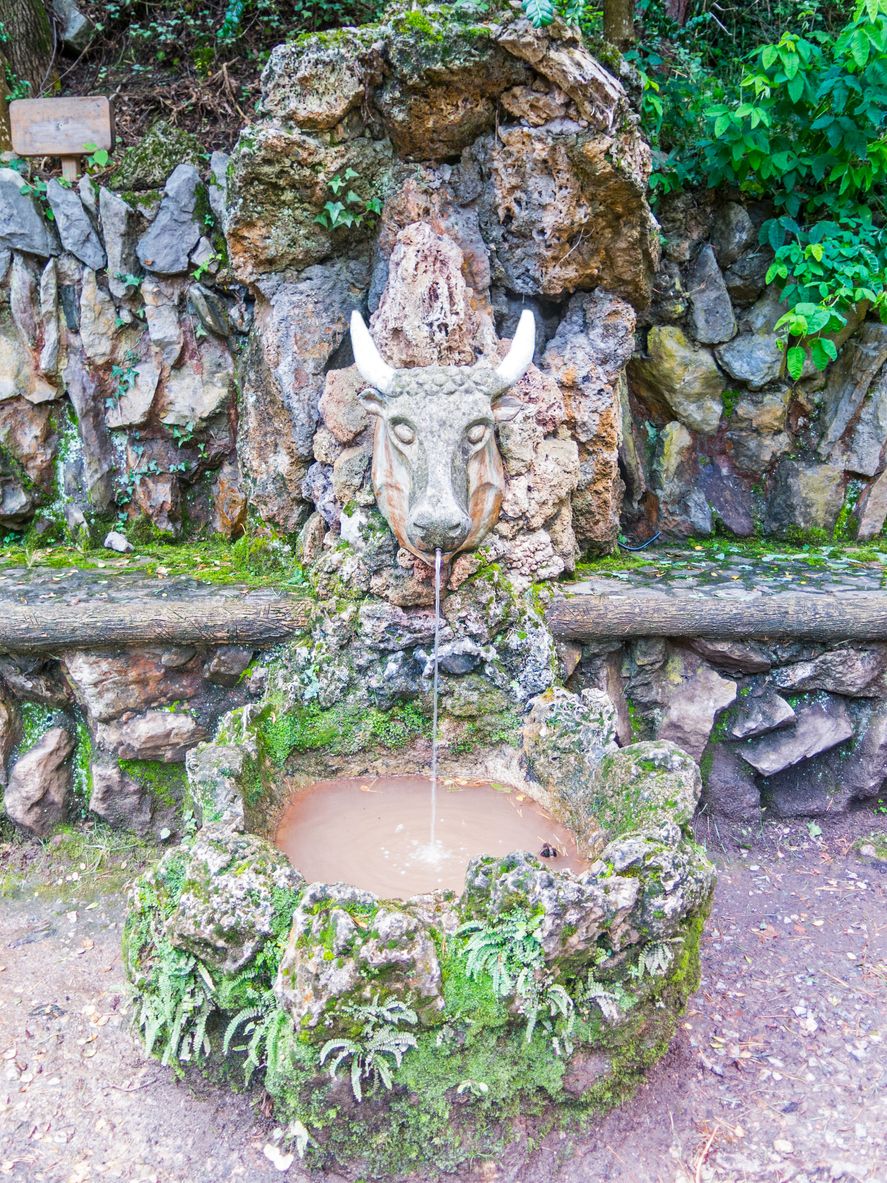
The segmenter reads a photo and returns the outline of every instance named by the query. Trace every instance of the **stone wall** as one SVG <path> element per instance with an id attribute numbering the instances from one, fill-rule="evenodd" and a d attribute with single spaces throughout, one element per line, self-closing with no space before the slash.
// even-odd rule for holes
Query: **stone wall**
<path id="1" fill-rule="evenodd" d="M 95 534 L 115 521 L 128 530 L 138 522 L 165 537 L 216 532 L 229 538 L 242 528 L 246 508 L 235 459 L 236 407 L 233 359 L 252 315 L 243 290 L 230 284 L 224 266 L 225 246 L 215 223 L 224 203 L 225 160 L 217 153 L 203 177 L 192 163 L 178 164 L 158 190 L 152 172 L 133 170 L 133 189 L 121 195 L 84 177 L 74 188 L 52 179 L 41 196 L 12 168 L 0 168 L 0 531 L 30 528 L 45 541 Z"/>
<path id="2" fill-rule="evenodd" d="M 593 687 L 605 690 L 617 709 L 619 743 L 654 737 L 674 742 L 700 762 L 704 786 L 702 808 L 712 816 L 747 823 L 760 823 L 763 808 L 769 817 L 834 816 L 879 797 L 887 780 L 887 645 L 764 640 L 740 642 L 727 637 L 676 641 L 658 637 L 585 644 L 568 685 L 575 690 Z"/>
<path id="3" fill-rule="evenodd" d="M 257 649 L 239 644 L 161 645 L 92 649 L 65 648 L 59 657 L 17 653 L 0 653 L 0 790 L 5 814 L 25 831 L 44 838 L 59 824 L 93 814 L 112 825 L 163 841 L 179 834 L 190 809 L 185 776 L 185 754 L 213 733 L 218 719 L 225 711 L 257 699 L 264 687 L 264 670 L 252 665 Z"/>
<path id="4" fill-rule="evenodd" d="M 856 308 L 835 340 L 842 352 L 825 373 L 818 373 L 809 360 L 799 381 L 788 378 L 774 325 L 786 310 L 775 288 L 764 283 L 773 253 L 759 242 L 760 226 L 772 212 L 764 202 L 741 203 L 722 194 L 700 193 L 672 198 L 659 213 L 665 242 L 650 307 L 642 314 L 635 355 L 629 368 L 629 399 L 621 461 L 628 492 L 622 521 L 638 539 L 660 529 L 666 537 L 707 536 L 719 530 L 742 537 L 754 534 L 774 535 L 799 541 L 870 540 L 882 533 L 887 512 L 887 326 L 865 317 L 866 305 Z"/>
<path id="5" fill-rule="evenodd" d="M 349 312 L 361 308 L 391 363 L 404 366 L 496 356 L 524 306 L 534 309 L 539 330 L 536 365 L 517 392 L 533 414 L 501 434 L 510 492 L 493 558 L 510 553 L 518 576 L 538 580 L 570 571 L 577 555 L 608 552 L 621 528 L 635 539 L 728 533 L 871 539 L 882 532 L 886 513 L 887 330 L 858 309 L 839 339 L 844 351 L 824 376 L 808 368 L 798 383 L 787 380 L 773 327 L 784 308 L 764 281 L 771 255 L 758 241 L 767 206 L 704 193 L 670 199 L 654 221 L 645 198 L 650 157 L 625 88 L 565 27 L 535 30 L 507 6 L 486 23 L 392 9 L 382 24 L 300 39 L 275 50 L 264 73 L 262 109 L 231 155 L 205 158 L 162 126 L 124 157 L 109 184 L 49 182 L 42 196 L 10 168 L 0 171 L 0 530 L 33 529 L 46 540 L 92 527 L 92 540 L 116 520 L 134 535 L 232 536 L 244 529 L 247 509 L 277 532 L 303 536 L 311 552 L 342 537 L 342 508 L 368 510 L 367 425 L 359 410 L 346 333 Z M 547 500 L 533 502 L 533 491 L 554 485 Z"/>

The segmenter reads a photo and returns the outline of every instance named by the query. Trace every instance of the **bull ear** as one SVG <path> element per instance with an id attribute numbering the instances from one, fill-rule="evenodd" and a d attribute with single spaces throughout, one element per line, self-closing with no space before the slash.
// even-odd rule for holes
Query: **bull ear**
<path id="1" fill-rule="evenodd" d="M 351 314 L 350 334 L 355 364 L 362 378 L 379 392 L 387 393 L 391 387 L 395 371 L 384 362 L 359 312 L 355 310 Z"/>
<path id="2" fill-rule="evenodd" d="M 533 312 L 527 309 L 522 312 L 509 352 L 495 370 L 505 389 L 515 384 L 525 373 L 532 361 L 535 345 L 535 322 Z"/>
<path id="3" fill-rule="evenodd" d="M 520 401 L 513 397 L 507 395 L 494 402 L 492 409 L 494 418 L 497 424 L 506 423 L 511 421 L 519 414 L 523 407 Z"/>
<path id="4" fill-rule="evenodd" d="M 384 400 L 373 390 L 364 390 L 359 394 L 358 399 L 371 416 L 383 416 Z"/>

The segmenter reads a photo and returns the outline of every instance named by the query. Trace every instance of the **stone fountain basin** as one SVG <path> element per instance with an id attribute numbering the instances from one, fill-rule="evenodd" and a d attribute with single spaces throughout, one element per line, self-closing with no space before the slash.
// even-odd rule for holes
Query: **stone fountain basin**
<path id="1" fill-rule="evenodd" d="M 580 792 L 571 777 L 548 785 L 548 795 L 594 860 L 581 874 L 557 870 L 527 852 L 471 860 L 462 893 L 440 892 L 407 900 L 382 899 L 346 884 L 310 883 L 260 834 L 246 832 L 241 819 L 209 822 L 140 880 L 126 928 L 125 967 L 138 997 L 151 1000 L 163 989 L 163 968 L 172 958 L 203 967 L 211 983 L 209 1028 L 221 1031 L 244 1007 L 272 1008 L 288 1017 L 295 1050 L 285 1070 L 269 1063 L 260 1070 L 281 1115 L 310 1129 L 315 1161 L 358 1159 L 370 1170 L 395 1171 L 432 1159 L 455 1163 L 506 1136 L 514 1116 L 555 1106 L 568 1111 L 591 1112 L 624 1098 L 645 1067 L 665 1051 L 687 998 L 698 984 L 699 940 L 714 884 L 715 869 L 687 830 L 701 788 L 698 765 L 672 743 L 647 741 L 608 754 Z M 377 1081 L 358 1103 L 342 1077 L 333 1078 L 319 1062 L 327 1040 L 354 1037 L 359 1010 L 393 998 L 415 1012 L 414 1046 L 406 1052 L 387 1090 Z M 516 920 L 530 921 L 536 943 L 530 975 L 541 992 L 560 986 L 572 999 L 572 1026 L 544 1009 L 528 1032 L 527 1003 L 515 990 L 498 998 L 487 973 L 469 972 L 467 924 L 500 935 Z M 219 1060 L 218 1039 L 207 1059 Z"/>

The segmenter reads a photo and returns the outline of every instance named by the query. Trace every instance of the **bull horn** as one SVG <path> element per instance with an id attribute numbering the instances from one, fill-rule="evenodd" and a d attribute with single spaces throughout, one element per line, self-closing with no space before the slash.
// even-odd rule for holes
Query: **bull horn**
<path id="1" fill-rule="evenodd" d="M 527 309 L 522 312 L 508 353 L 496 369 L 496 373 L 503 384 L 503 389 L 511 386 L 520 380 L 532 362 L 535 345 L 535 324 L 533 312 Z"/>
<path id="2" fill-rule="evenodd" d="M 396 372 L 384 362 L 359 312 L 355 310 L 351 313 L 350 335 L 355 364 L 361 377 L 379 392 L 385 394 L 390 390 Z"/>

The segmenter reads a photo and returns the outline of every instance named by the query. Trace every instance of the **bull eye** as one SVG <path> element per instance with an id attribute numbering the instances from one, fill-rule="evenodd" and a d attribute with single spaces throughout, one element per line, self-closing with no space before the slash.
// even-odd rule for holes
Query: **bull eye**
<path id="1" fill-rule="evenodd" d="M 397 441 L 404 445 L 409 445 L 415 442 L 416 434 L 410 425 L 402 421 L 392 424 L 391 429 L 392 433 Z"/>
<path id="2" fill-rule="evenodd" d="M 469 443 L 473 445 L 478 445 L 482 443 L 487 435 L 488 427 L 486 423 L 475 423 L 468 428 L 466 434 Z"/>

